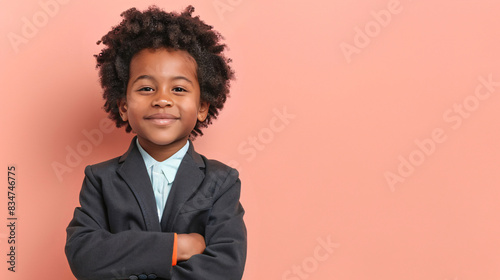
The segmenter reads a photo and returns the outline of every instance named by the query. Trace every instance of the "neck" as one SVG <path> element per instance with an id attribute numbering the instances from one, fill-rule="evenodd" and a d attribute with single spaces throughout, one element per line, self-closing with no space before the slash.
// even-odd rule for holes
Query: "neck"
<path id="1" fill-rule="evenodd" d="M 139 137 L 138 138 L 139 143 L 144 150 L 152 157 L 157 161 L 161 162 L 169 158 L 181 149 L 187 142 L 187 138 L 176 141 L 166 145 L 159 145 L 143 138 Z"/>

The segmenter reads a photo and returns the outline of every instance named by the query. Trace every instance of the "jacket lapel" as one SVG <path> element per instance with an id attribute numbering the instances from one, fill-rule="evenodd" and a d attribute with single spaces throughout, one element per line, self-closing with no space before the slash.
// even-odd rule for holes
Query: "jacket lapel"
<path id="1" fill-rule="evenodd" d="M 159 220 L 156 208 L 156 203 L 150 179 L 141 155 L 136 145 L 136 135 L 132 140 L 132 141 L 128 150 L 124 155 L 120 157 L 119 162 L 122 165 L 118 168 L 117 172 L 125 181 L 134 194 L 141 208 L 147 231 L 161 231 Z"/>
<path id="2" fill-rule="evenodd" d="M 161 227 L 164 231 L 169 232 L 172 230 L 175 220 L 180 210 L 184 204 L 196 191 L 202 182 L 205 176 L 202 170 L 205 166 L 203 159 L 194 149 L 192 142 L 189 139 L 189 148 L 180 165 L 176 175 L 170 192 L 166 204 L 161 223 Z"/>

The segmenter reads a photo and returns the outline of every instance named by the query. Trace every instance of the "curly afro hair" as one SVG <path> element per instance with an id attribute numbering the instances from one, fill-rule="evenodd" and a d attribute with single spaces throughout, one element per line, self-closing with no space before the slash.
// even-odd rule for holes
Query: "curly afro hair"
<path id="1" fill-rule="evenodd" d="M 120 118 L 118 106 L 118 102 L 126 96 L 127 87 L 129 76 L 129 68 L 132 57 L 141 50 L 147 48 L 154 49 L 163 48 L 187 51 L 195 60 L 197 64 L 197 75 L 200 88 L 200 100 L 210 103 L 207 117 L 204 122 L 197 121 L 196 125 L 191 134 L 192 138 L 203 134 L 201 128 L 206 127 L 216 119 L 229 94 L 230 79 L 234 79 L 234 72 L 229 65 L 231 59 L 226 58 L 223 53 L 227 45 L 219 43 L 223 38 L 221 34 L 214 30 L 212 26 L 205 24 L 198 16 L 192 17 L 194 7 L 190 5 L 180 14 L 175 12 L 168 13 L 153 5 L 141 13 L 135 8 L 131 8 L 120 14 L 123 18 L 122 22 L 97 41 L 97 45 L 102 43 L 107 46 L 98 55 L 94 55 L 97 62 L 96 68 L 99 68 L 99 75 L 105 101 L 103 108 L 109 114 L 109 118 L 115 121 L 117 128 L 127 124 L 126 132 L 133 130 L 128 123 Z"/>

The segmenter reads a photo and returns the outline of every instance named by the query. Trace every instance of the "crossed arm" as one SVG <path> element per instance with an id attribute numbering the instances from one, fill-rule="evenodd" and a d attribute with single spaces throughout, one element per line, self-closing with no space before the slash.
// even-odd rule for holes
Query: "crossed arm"
<path id="1" fill-rule="evenodd" d="M 156 275 L 160 279 L 188 280 L 193 279 L 241 279 L 246 256 L 246 231 L 243 221 L 244 210 L 239 202 L 240 182 L 238 178 L 230 175 L 224 180 L 215 197 L 205 229 L 204 236 L 197 233 L 191 233 L 177 234 L 177 265 L 172 266 L 172 260 L 175 250 L 174 246 L 175 232 L 158 232 L 129 229 L 111 233 L 107 213 L 114 210 L 107 207 L 102 191 L 101 181 L 94 176 L 91 167 L 86 167 L 85 172 L 85 178 L 80 195 L 80 201 L 81 207 L 76 207 L 73 219 L 67 229 L 67 240 L 65 249 L 69 264 L 75 276 L 80 280 L 107 279 L 128 279 L 130 275 L 143 273 Z"/>

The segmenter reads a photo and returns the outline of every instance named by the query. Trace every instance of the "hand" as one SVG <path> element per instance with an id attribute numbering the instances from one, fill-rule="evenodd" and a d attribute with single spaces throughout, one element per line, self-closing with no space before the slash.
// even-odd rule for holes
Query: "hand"
<path id="1" fill-rule="evenodd" d="M 206 247 L 205 240 L 203 236 L 197 233 L 191 233 L 187 234 L 177 234 L 177 260 L 182 261 L 187 260 L 194 255 L 203 253 Z"/>

